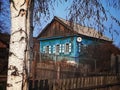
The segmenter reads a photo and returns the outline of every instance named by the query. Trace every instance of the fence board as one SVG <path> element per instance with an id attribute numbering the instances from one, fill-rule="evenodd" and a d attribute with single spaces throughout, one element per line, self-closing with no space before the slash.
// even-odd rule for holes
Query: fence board
<path id="1" fill-rule="evenodd" d="M 107 75 L 109 76 L 86 76 L 77 78 L 61 79 L 56 79 L 46 80 L 48 79 L 44 80 L 37 80 L 33 83 L 36 85 L 31 85 L 32 84 L 33 84 L 30 80 L 30 86 L 30 87 L 35 86 L 32 88 L 34 88 L 33 90 L 81 90 L 79 89 L 86 90 L 105 90 L 105 87 L 108 90 L 115 90 L 111 88 L 116 85 L 120 85 L 120 82 L 118 78 L 120 77 L 120 76 L 116 75 L 112 76 Z M 29 89 L 31 90 L 33 89 Z M 118 88 L 117 90 L 119 90 Z"/>

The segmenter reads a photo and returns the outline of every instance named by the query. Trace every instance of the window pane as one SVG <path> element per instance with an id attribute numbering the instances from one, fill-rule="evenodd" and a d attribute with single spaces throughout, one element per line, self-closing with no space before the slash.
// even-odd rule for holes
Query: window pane
<path id="1" fill-rule="evenodd" d="M 69 53 L 69 44 L 66 44 L 66 47 L 65 52 L 68 53 Z"/>
<path id="2" fill-rule="evenodd" d="M 46 53 L 49 53 L 49 46 L 46 46 Z"/>
<path id="3" fill-rule="evenodd" d="M 60 43 L 59 48 L 59 53 L 61 53 L 62 52 L 61 45 Z"/>
<path id="4" fill-rule="evenodd" d="M 53 53 L 55 53 L 56 52 L 55 45 L 53 45 Z"/>
<path id="5" fill-rule="evenodd" d="M 69 52 L 71 52 L 71 43 L 69 43 Z"/>
<path id="6" fill-rule="evenodd" d="M 56 54 L 59 54 L 59 50 L 60 46 L 58 45 L 56 45 Z"/>
<path id="7" fill-rule="evenodd" d="M 62 46 L 62 53 L 64 53 L 64 43 Z"/>
<path id="8" fill-rule="evenodd" d="M 49 54 L 51 54 L 51 46 L 49 46 Z"/>

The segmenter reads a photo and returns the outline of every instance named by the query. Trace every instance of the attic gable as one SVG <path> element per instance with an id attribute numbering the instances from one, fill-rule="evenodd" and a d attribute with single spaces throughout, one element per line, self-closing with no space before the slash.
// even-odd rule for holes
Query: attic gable
<path id="1" fill-rule="evenodd" d="M 63 22 L 61 22 L 58 20 L 55 19 L 55 18 L 51 21 L 52 22 L 48 24 L 42 31 L 38 37 L 39 38 L 46 38 L 53 37 L 62 36 L 73 35 L 77 33 L 75 32 L 70 30 L 70 28 L 65 26 Z"/>

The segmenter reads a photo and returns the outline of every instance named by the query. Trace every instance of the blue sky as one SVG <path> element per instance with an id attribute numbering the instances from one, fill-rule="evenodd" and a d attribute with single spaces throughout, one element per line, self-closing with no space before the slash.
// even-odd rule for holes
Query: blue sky
<path id="1" fill-rule="evenodd" d="M 114 42 L 113 43 L 119 47 L 120 47 L 120 26 L 117 25 L 119 24 L 116 24 L 113 20 L 109 19 L 106 23 L 105 21 L 105 25 L 108 27 L 110 27 L 111 22 L 113 24 L 113 32 L 112 32 L 114 36 L 113 35 L 113 40 Z M 104 4 L 103 4 L 107 11 L 108 9 L 110 13 L 116 18 L 117 18 L 117 21 L 118 19 L 120 23 L 120 10 L 118 9 L 116 9 L 112 7 L 110 7 L 104 2 Z M 108 36 L 110 38 L 111 38 L 111 34 L 107 31 L 106 30 L 105 35 Z M 118 34 L 118 36 L 114 31 L 115 30 L 117 30 Z M 104 0 L 103 0 L 103 1 L 104 1 Z"/>
<path id="2" fill-rule="evenodd" d="M 66 2 L 62 1 L 62 3 L 55 4 L 54 6 L 55 10 L 51 10 L 51 15 L 49 20 L 44 21 L 44 18 L 42 18 L 41 23 L 43 23 L 39 26 L 35 27 L 34 34 L 34 36 L 37 36 L 44 27 L 52 20 L 54 16 L 57 16 L 65 19 L 68 17 L 66 17 L 68 13 L 69 12 L 65 9 L 68 7 L 69 7 L 72 1 L 73 0 L 69 0 Z M 109 18 L 108 22 L 103 23 L 108 27 L 110 27 L 110 23 L 113 23 L 114 30 L 115 28 L 119 33 L 119 35 L 115 35 L 117 34 L 113 32 L 114 34 L 114 43 L 118 46 L 120 47 L 120 38 L 119 40 L 120 36 L 120 25 L 118 28 L 118 25 L 110 19 Z M 8 17 L 4 17 L 6 16 L 0 14 L 0 23 L 1 21 L 3 25 L 4 23 L 5 27 L 9 26 L 8 27 L 7 29 L 6 27 L 4 31 L 10 32 L 10 17 L 9 17 L 10 15 L 8 14 Z M 107 11 L 108 9 L 114 17 L 115 16 L 120 22 L 120 16 L 119 18 L 120 12 L 120 10 L 117 9 L 117 10 L 111 7 L 110 7 L 106 5 L 108 4 L 104 3 L 103 4 Z M 2 7 L 6 7 L 5 5 L 9 5 L 6 3 L 10 0 L 0 0 L 0 1 L 4 2 L 4 5 Z M 107 36 L 110 38 L 111 38 L 111 34 L 108 33 L 108 31 L 106 31 L 105 34 Z M 5 8 L 7 9 L 8 12 L 9 10 L 9 8 Z M 102 1 L 104 2 L 104 0 Z M 1 26 L 1 22 L 0 24 Z"/>
<path id="3" fill-rule="evenodd" d="M 8 1 L 10 0 L 0 0 L 1 3 L 2 1 L 2 3 L 1 7 L 2 11 L 0 14 L 0 25 L 3 26 L 4 26 L 2 31 L 6 33 L 6 32 L 9 33 L 10 33 L 10 10 Z M 7 15 L 6 13 L 7 11 Z M 4 8 L 4 9 L 3 10 L 3 8 Z"/>

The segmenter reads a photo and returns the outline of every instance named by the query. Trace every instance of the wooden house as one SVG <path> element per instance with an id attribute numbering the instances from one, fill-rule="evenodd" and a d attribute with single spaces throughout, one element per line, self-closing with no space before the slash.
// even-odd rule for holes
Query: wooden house
<path id="1" fill-rule="evenodd" d="M 43 53 L 51 55 L 54 55 L 58 57 L 50 57 L 54 60 L 64 60 L 62 59 L 69 60 L 73 60 L 77 62 L 79 62 L 82 57 L 80 53 L 82 48 L 86 48 L 89 45 L 93 45 L 99 43 L 112 43 L 112 40 L 103 35 L 101 35 L 101 33 L 91 28 L 86 27 L 79 24 L 73 23 L 67 20 L 65 20 L 61 18 L 55 16 L 51 22 L 44 28 L 38 36 L 38 38 L 40 42 L 40 52 Z"/>

